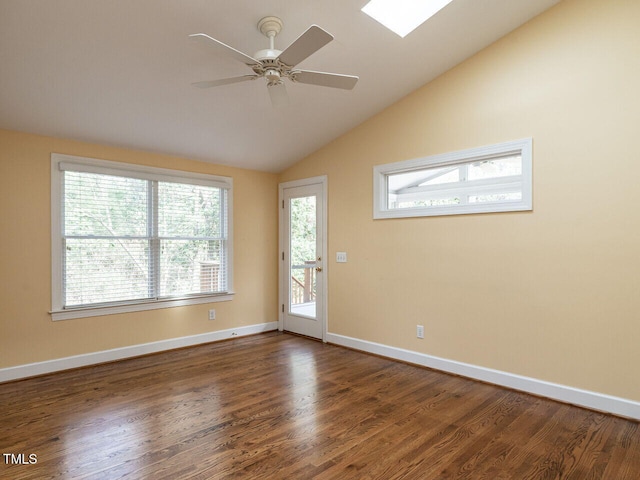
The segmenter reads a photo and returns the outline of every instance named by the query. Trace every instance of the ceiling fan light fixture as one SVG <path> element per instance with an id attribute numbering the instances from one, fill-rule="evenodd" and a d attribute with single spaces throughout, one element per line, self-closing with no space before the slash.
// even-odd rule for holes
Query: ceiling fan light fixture
<path id="1" fill-rule="evenodd" d="M 371 0 L 360 10 L 365 13 L 398 35 L 403 38 L 423 23 L 449 4 L 453 0 Z"/>
<path id="2" fill-rule="evenodd" d="M 281 76 L 280 72 L 276 69 L 267 69 L 264 75 L 270 85 L 272 84 L 276 84 L 280 82 Z"/>

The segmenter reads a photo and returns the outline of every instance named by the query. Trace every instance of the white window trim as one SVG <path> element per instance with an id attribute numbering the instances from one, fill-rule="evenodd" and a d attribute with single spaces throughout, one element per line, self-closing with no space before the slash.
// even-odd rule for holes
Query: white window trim
<path id="1" fill-rule="evenodd" d="M 51 218 L 52 300 L 51 317 L 53 321 L 132 312 L 232 300 L 234 295 L 233 280 L 233 178 L 123 163 L 97 159 L 52 153 L 51 158 Z M 227 248 L 227 278 L 228 292 L 220 294 L 186 296 L 178 298 L 115 303 L 107 306 L 95 306 L 63 308 L 62 299 L 62 187 L 63 176 L 60 165 L 70 163 L 80 167 L 85 171 L 98 173 L 117 174 L 131 176 L 140 175 L 146 178 L 152 177 L 156 179 L 181 178 L 190 183 L 221 187 L 229 190 L 227 205 L 227 223 L 228 227 Z"/>
<path id="2" fill-rule="evenodd" d="M 488 146 L 486 146 L 404 161 L 374 166 L 373 171 L 373 219 L 380 219 L 416 217 L 518 211 L 527 211 L 532 209 L 532 137 Z M 426 168 L 460 164 L 514 154 L 521 155 L 522 161 L 522 199 L 518 201 L 484 203 L 442 206 L 438 207 L 425 207 L 389 209 L 387 201 L 388 193 L 387 176 L 391 174 L 403 173 Z"/>

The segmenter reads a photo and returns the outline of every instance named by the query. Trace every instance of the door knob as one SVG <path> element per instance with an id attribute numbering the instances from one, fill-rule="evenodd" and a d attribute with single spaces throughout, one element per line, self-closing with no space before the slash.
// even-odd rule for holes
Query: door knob
<path id="1" fill-rule="evenodd" d="M 315 268 L 316 272 L 322 272 L 322 268 L 321 267 L 317 267 Z"/>

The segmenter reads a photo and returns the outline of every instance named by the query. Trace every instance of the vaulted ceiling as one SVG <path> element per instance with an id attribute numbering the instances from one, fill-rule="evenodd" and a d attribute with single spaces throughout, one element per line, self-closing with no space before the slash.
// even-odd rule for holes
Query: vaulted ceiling
<path id="1" fill-rule="evenodd" d="M 176 155 L 214 163 L 274 172 L 280 171 L 441 74 L 555 4 L 560 0 L 456 0 L 413 32 L 402 39 L 360 11 L 365 0 L 0 0 L 0 128 Z M 249 55 L 268 47 L 268 40 L 257 29 L 258 20 L 271 14 L 280 17 L 285 26 L 275 40 L 277 49 L 283 50 L 313 23 L 332 33 L 336 39 L 299 64 L 302 69 L 357 75 L 360 79 L 353 91 L 299 84 L 286 84 L 291 103 L 287 107 L 272 108 L 264 79 L 202 90 L 190 85 L 194 82 L 253 73 L 246 65 L 187 38 L 190 33 L 205 33 Z"/>

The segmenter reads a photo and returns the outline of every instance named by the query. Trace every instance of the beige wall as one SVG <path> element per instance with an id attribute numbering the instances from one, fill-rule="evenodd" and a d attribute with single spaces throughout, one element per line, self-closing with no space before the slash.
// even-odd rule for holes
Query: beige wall
<path id="1" fill-rule="evenodd" d="M 640 129 L 640 3 L 636 0 L 567 0 L 284 172 L 280 182 L 326 173 L 329 187 L 329 259 L 338 251 L 348 251 L 348 264 L 329 263 L 329 332 L 580 388 L 640 401 L 640 214 L 636 211 L 640 201 L 640 156 L 637 142 Z M 384 220 L 372 220 L 372 166 L 532 136 L 534 144 L 533 212 Z M 425 340 L 415 339 L 416 323 L 425 325 Z"/>
<path id="2" fill-rule="evenodd" d="M 0 368 L 49 360 L 63 357 L 267 322 L 277 321 L 277 175 L 219 166 L 167 156 L 5 131 L 0 132 Z M 124 314 L 53 322 L 48 313 L 51 307 L 50 212 L 50 156 L 54 152 L 233 177 L 234 184 L 234 286 L 237 293 L 233 301 Z M 216 308 L 217 319 L 209 322 L 207 314 L 209 308 Z"/>

